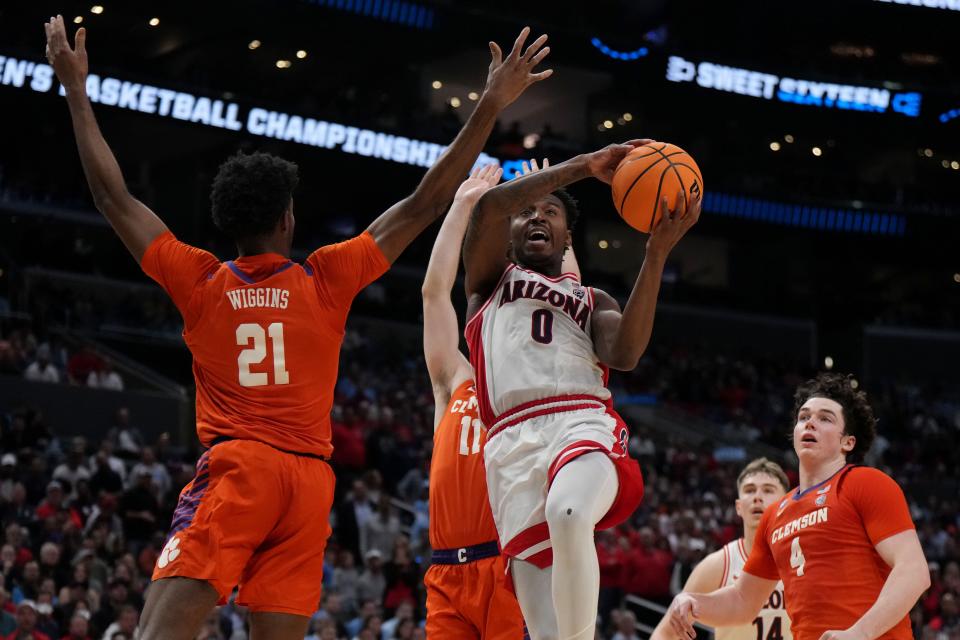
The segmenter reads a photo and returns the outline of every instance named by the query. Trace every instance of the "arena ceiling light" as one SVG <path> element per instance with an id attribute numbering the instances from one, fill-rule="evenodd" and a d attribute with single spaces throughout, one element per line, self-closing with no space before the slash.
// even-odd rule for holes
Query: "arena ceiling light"
<path id="1" fill-rule="evenodd" d="M 151 27 L 155 27 L 159 25 L 161 23 L 160 22 L 159 18 L 155 17 L 154 17 L 150 19 L 148 23 Z"/>

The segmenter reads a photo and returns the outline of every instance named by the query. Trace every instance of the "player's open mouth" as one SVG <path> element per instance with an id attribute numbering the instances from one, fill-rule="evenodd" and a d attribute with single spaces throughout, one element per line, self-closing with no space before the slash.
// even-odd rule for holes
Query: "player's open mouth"
<path id="1" fill-rule="evenodd" d="M 528 232 L 526 239 L 528 245 L 545 246 L 549 243 L 549 235 L 542 229 L 537 228 Z"/>
<path id="2" fill-rule="evenodd" d="M 816 437 L 812 434 L 806 434 L 801 438 L 801 442 L 808 443 L 816 443 L 817 441 Z"/>
<path id="3" fill-rule="evenodd" d="M 754 515 L 758 516 L 762 516 L 764 509 L 761 507 L 756 508 L 752 509 L 751 513 Z"/>

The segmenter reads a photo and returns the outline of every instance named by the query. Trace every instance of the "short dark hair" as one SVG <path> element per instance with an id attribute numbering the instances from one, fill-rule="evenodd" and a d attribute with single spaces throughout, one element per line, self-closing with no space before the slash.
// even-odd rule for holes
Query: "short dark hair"
<path id="1" fill-rule="evenodd" d="M 241 152 L 229 158 L 221 165 L 213 182 L 211 194 L 212 216 L 215 225 L 234 240 L 240 240 L 266 235 L 274 229 L 291 202 L 293 192 L 298 183 L 298 166 L 293 163 L 268 153 L 259 152 L 248 154 Z"/>
<path id="2" fill-rule="evenodd" d="M 846 456 L 848 462 L 861 463 L 876 437 L 876 419 L 865 392 L 860 389 L 857 381 L 851 374 L 822 373 L 798 387 L 795 397 L 794 414 L 795 417 L 805 402 L 814 397 L 826 398 L 834 401 L 841 405 L 844 422 L 844 434 L 854 436 L 856 440 L 854 447 Z"/>
<path id="3" fill-rule="evenodd" d="M 578 220 L 580 213 L 578 201 L 565 189 L 561 188 L 552 192 L 552 195 L 558 198 L 564 206 L 568 230 L 573 230 Z"/>

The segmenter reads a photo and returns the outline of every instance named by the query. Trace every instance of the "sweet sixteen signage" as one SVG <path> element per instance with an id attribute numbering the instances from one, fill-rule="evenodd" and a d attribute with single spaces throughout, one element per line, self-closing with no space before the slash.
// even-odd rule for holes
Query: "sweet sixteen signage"
<path id="1" fill-rule="evenodd" d="M 920 93 L 893 93 L 887 89 L 871 87 L 811 81 L 706 62 L 695 63 L 678 56 L 669 56 L 666 74 L 667 80 L 680 83 L 694 82 L 703 88 L 729 92 L 757 98 L 817 107 L 883 113 L 893 112 L 912 117 L 919 117 L 922 97 Z"/>
<path id="2" fill-rule="evenodd" d="M 424 167 L 431 167 L 446 147 L 437 144 L 297 115 L 256 107 L 246 109 L 236 103 L 150 85 L 90 74 L 87 79 L 87 91 L 91 102 L 201 125 L 287 141 L 400 163 Z M 56 83 L 53 70 L 49 65 L 0 55 L 0 85 L 46 93 L 50 93 Z M 477 164 L 498 163 L 496 158 L 481 153 Z M 65 94 L 59 86 L 60 96 Z"/>

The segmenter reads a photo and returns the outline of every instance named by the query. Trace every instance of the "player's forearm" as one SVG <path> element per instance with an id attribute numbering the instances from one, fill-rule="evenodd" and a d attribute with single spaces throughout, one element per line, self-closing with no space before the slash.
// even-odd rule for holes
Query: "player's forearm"
<path id="1" fill-rule="evenodd" d="M 543 196 L 591 175 L 584 156 L 576 156 L 570 160 L 524 176 L 510 180 L 487 191 L 481 198 L 474 210 L 469 222 L 464 243 L 464 258 L 468 260 L 486 228 L 497 223 L 502 222 Z"/>
<path id="2" fill-rule="evenodd" d="M 83 87 L 67 88 L 67 98 L 82 166 L 95 202 L 99 209 L 110 218 L 106 204 L 130 197 L 120 168 L 115 157 L 103 136 L 98 125 L 90 102 Z"/>
<path id="3" fill-rule="evenodd" d="M 456 279 L 464 234 L 472 210 L 476 202 L 472 197 L 465 199 L 455 199 L 444 220 L 433 247 L 422 287 L 422 294 L 425 300 L 433 296 L 442 297 L 448 300 Z"/>
<path id="4" fill-rule="evenodd" d="M 646 349 L 649 343 L 654 322 L 656 306 L 664 267 L 664 259 L 648 253 L 623 312 L 619 325 L 610 345 L 607 356 L 611 361 L 603 360 L 607 365 L 622 370 L 631 370 L 635 368 Z"/>
<path id="5" fill-rule="evenodd" d="M 717 590 L 708 594 L 691 594 L 696 598 L 698 605 L 698 610 L 697 622 L 714 627 L 723 626 L 732 626 L 749 623 L 754 618 L 762 606 L 762 601 L 753 602 L 734 585 Z"/>
<path id="6" fill-rule="evenodd" d="M 487 141 L 495 123 L 501 107 L 485 94 L 479 101 L 473 112 L 454 140 L 424 176 L 411 198 L 415 201 L 423 203 L 428 206 L 417 208 L 421 212 L 427 209 L 433 214 L 429 216 L 428 224 L 441 215 L 453 197 L 457 188 L 474 165 Z"/>
<path id="7" fill-rule="evenodd" d="M 892 569 L 874 605 L 850 628 L 860 636 L 869 639 L 877 638 L 894 626 L 908 614 L 922 594 L 930 586 L 929 569 L 925 561 L 920 561 L 900 562 Z"/>

